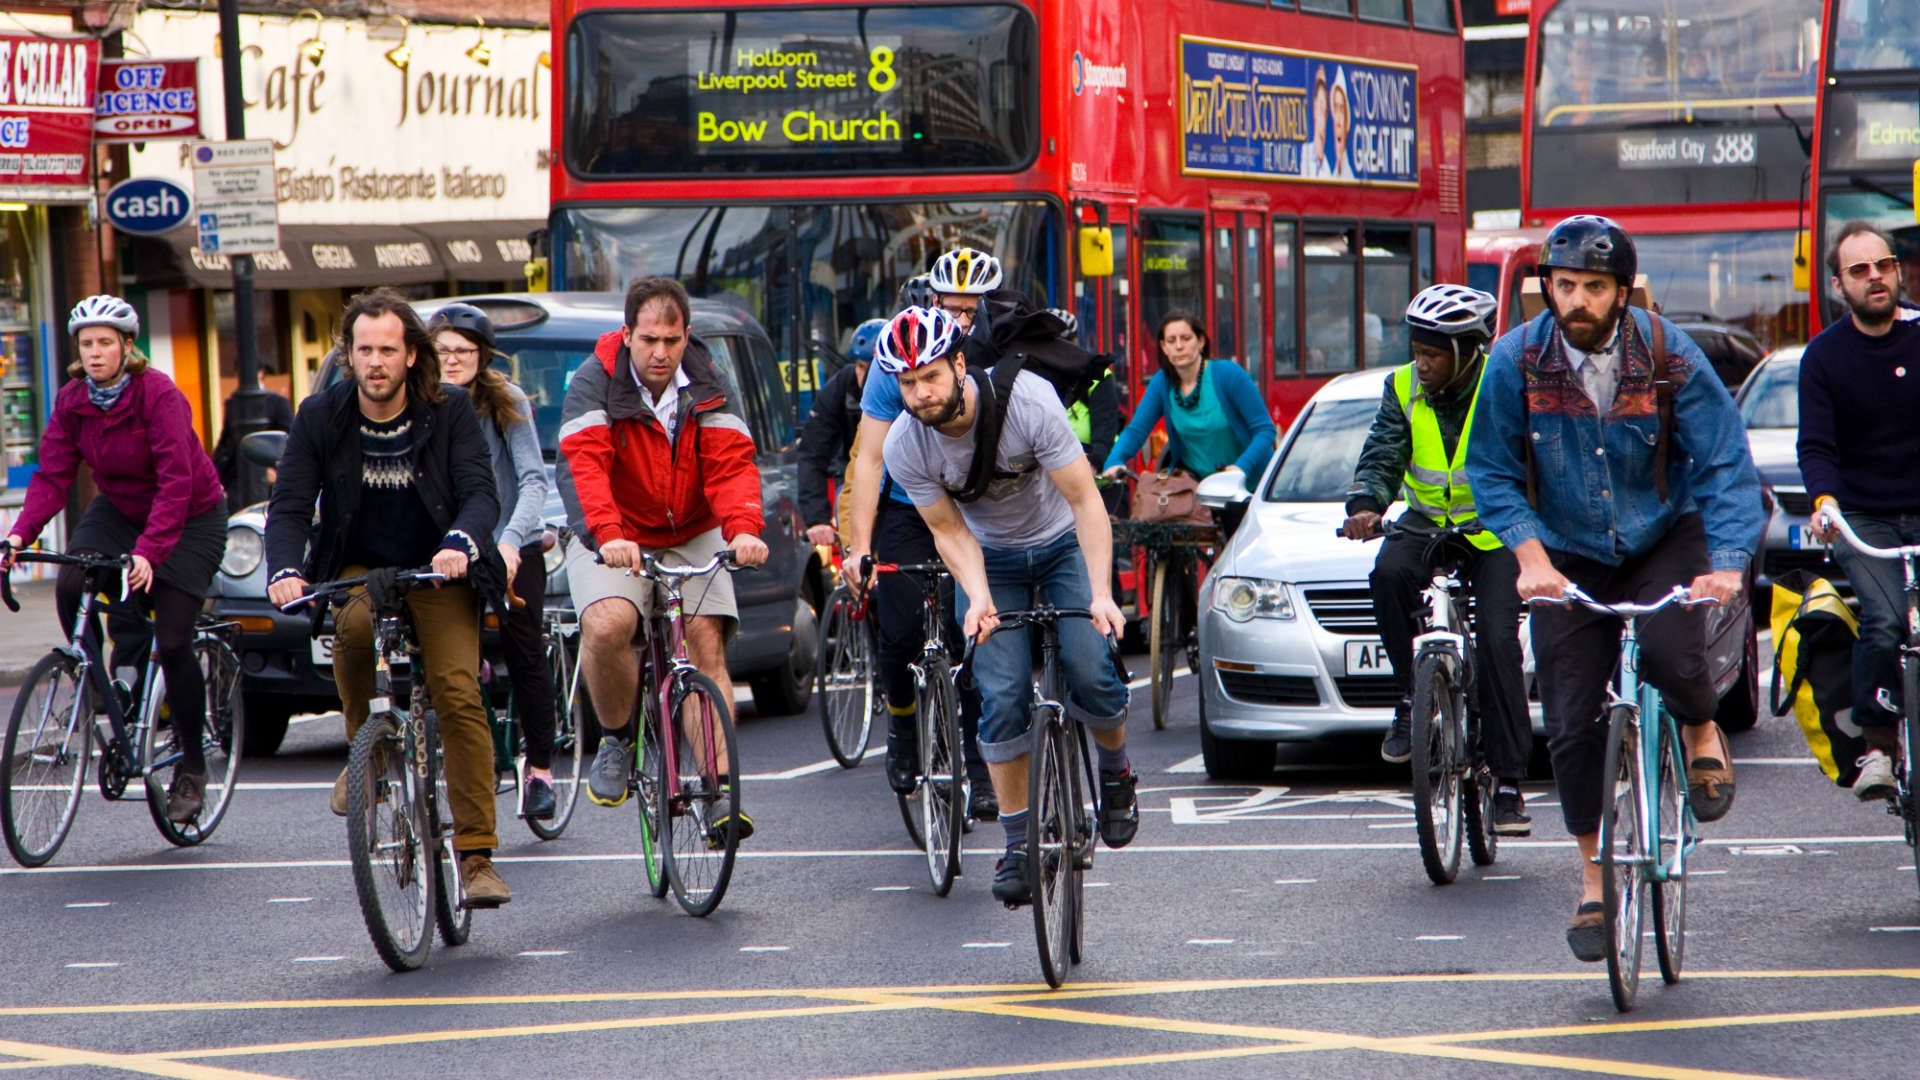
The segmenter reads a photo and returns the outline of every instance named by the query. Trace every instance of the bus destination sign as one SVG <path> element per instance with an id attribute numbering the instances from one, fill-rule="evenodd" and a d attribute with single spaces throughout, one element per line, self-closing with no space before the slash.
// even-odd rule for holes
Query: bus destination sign
<path id="1" fill-rule="evenodd" d="M 1415 67 L 1183 36 L 1180 42 L 1180 106 L 1183 140 L 1183 171 L 1190 174 L 1232 176 L 1388 186 L 1415 186 L 1418 181 L 1418 81 Z"/>
<path id="2" fill-rule="evenodd" d="M 689 43 L 688 125 L 693 134 L 692 149 L 699 155 L 850 149 L 898 150 L 906 139 L 920 137 L 905 130 L 894 90 L 899 82 L 899 39 L 833 40 L 811 35 L 786 39 L 734 39 L 723 48 L 704 41 Z"/>

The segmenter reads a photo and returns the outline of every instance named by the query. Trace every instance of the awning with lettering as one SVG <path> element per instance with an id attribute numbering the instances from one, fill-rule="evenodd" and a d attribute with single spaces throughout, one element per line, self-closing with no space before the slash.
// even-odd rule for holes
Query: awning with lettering
<path id="1" fill-rule="evenodd" d="M 522 281 L 524 258 L 514 262 L 500 256 L 491 238 L 514 236 L 501 221 L 472 225 L 475 234 L 490 238 L 483 248 L 477 239 L 459 238 L 461 256 L 473 256 L 480 246 L 478 261 L 455 262 L 446 243 L 413 226 L 281 226 L 281 249 L 253 256 L 255 287 L 269 290 L 423 284 L 457 281 Z M 196 231 L 184 227 L 160 238 L 132 241 L 135 263 L 130 269 L 146 284 L 162 287 L 170 285 L 215 289 L 231 289 L 231 268 L 225 256 L 208 256 L 198 251 Z M 440 230 L 460 229 L 460 225 L 439 225 Z M 524 230 L 517 237 L 525 244 Z"/>
<path id="2" fill-rule="evenodd" d="M 446 276 L 454 280 L 487 282 L 523 280 L 525 262 L 533 255 L 528 235 L 547 226 L 543 220 L 520 220 L 413 224 L 410 229 L 431 239 L 446 269 Z"/>

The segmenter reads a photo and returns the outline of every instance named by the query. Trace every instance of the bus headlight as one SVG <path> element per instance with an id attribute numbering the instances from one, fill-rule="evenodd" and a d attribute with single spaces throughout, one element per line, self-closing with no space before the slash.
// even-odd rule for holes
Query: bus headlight
<path id="1" fill-rule="evenodd" d="M 228 529 L 226 547 L 220 566 L 221 573 L 233 578 L 243 579 L 255 572 L 263 562 L 264 544 L 262 533 L 246 526 L 233 526 Z"/>
<path id="2" fill-rule="evenodd" d="M 1227 577 L 1220 581 L 1215 591 L 1214 607 L 1234 622 L 1245 622 L 1255 618 L 1264 618 L 1290 620 L 1294 618 L 1294 612 L 1286 586 L 1280 582 L 1251 578 Z"/>

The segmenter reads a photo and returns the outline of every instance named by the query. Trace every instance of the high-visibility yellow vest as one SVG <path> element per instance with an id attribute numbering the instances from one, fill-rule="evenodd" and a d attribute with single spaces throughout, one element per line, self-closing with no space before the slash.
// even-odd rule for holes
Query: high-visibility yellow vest
<path id="1" fill-rule="evenodd" d="M 1403 479 L 1402 496 L 1412 509 L 1439 524 L 1456 525 L 1478 517 L 1465 467 L 1474 414 L 1478 405 L 1477 386 L 1474 401 L 1470 406 L 1451 460 L 1447 455 L 1435 412 L 1424 395 L 1414 398 L 1416 374 L 1412 363 L 1395 370 L 1393 380 L 1396 396 L 1409 421 L 1411 433 L 1411 458 Z M 1470 535 L 1468 539 L 1479 550 L 1494 550 L 1503 546 L 1497 536 L 1489 530 Z"/>
<path id="2" fill-rule="evenodd" d="M 1096 381 L 1087 388 L 1087 396 L 1075 402 L 1068 410 L 1070 425 L 1080 443 L 1084 446 L 1090 445 L 1092 440 L 1090 413 L 1088 404 L 1092 390 L 1099 385 L 1104 379 Z"/>

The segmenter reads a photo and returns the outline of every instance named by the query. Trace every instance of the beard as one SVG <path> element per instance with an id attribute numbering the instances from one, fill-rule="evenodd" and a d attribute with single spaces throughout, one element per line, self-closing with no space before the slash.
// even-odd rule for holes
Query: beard
<path id="1" fill-rule="evenodd" d="M 1858 321 L 1869 326 L 1890 322 L 1899 304 L 1894 285 L 1870 285 L 1858 296 L 1848 290 L 1842 289 L 1843 297 L 1849 308 Z"/>
<path id="2" fill-rule="evenodd" d="M 1618 322 L 1622 309 L 1617 303 L 1603 320 L 1594 320 L 1583 311 L 1579 311 L 1569 316 L 1556 312 L 1556 322 L 1567 343 L 1581 352 L 1592 352 L 1607 341 L 1611 336 Z"/>
<path id="3" fill-rule="evenodd" d="M 952 421 L 958 414 L 964 403 L 964 380 L 956 378 L 954 382 L 954 391 L 946 402 L 926 412 L 916 409 L 912 410 L 915 418 L 928 427 L 938 428 Z"/>
<path id="4" fill-rule="evenodd" d="M 356 375 L 359 392 L 369 400 L 383 403 L 395 397 L 405 385 L 404 377 L 389 377 L 383 389 L 376 389 L 363 377 Z"/>

